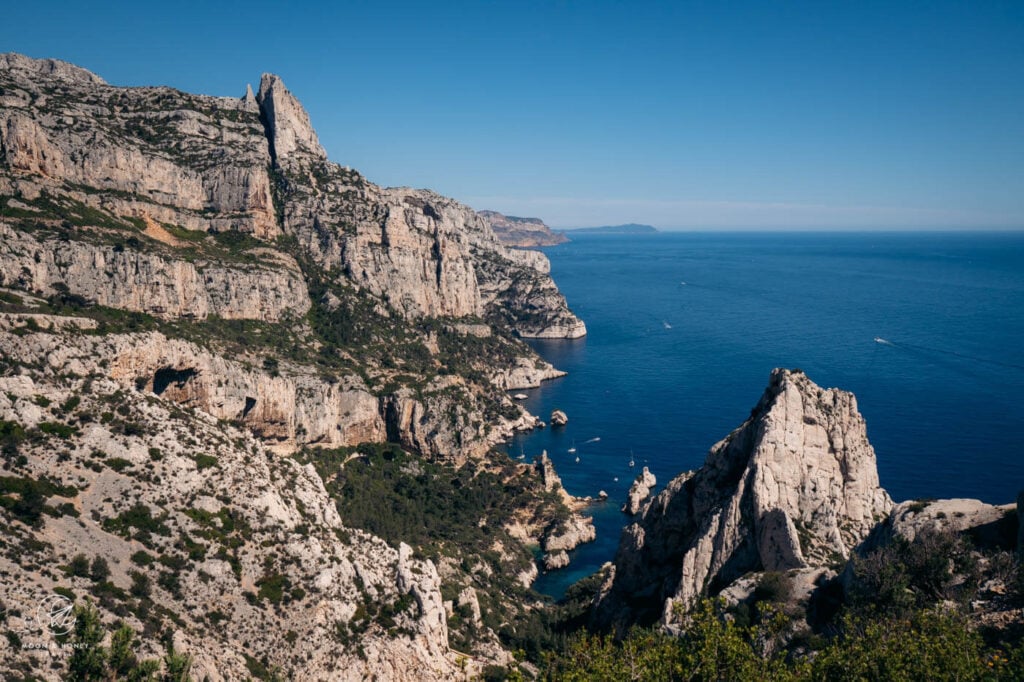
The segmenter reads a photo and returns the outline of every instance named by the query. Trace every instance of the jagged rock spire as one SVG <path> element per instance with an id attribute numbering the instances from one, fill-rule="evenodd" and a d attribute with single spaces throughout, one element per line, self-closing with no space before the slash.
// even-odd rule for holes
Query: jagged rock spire
<path id="1" fill-rule="evenodd" d="M 251 84 L 246 84 L 246 92 L 242 99 L 248 109 L 259 112 L 259 106 L 253 91 Z"/>
<path id="2" fill-rule="evenodd" d="M 865 423 L 850 392 L 818 387 L 801 371 L 776 369 L 762 398 L 746 422 L 712 447 L 702 468 L 676 477 L 644 510 L 640 520 L 624 530 L 611 578 L 606 585 L 595 615 L 600 625 L 627 625 L 633 622 L 672 622 L 674 605 L 690 606 L 700 594 L 714 594 L 747 572 L 823 566 L 838 558 L 845 558 L 892 507 L 892 501 L 879 484 L 874 451 L 867 439 Z"/>
<path id="3" fill-rule="evenodd" d="M 326 159 L 326 153 L 320 145 L 307 113 L 301 104 L 287 88 L 279 77 L 273 74 L 263 73 L 261 80 L 259 91 L 256 97 L 264 124 L 267 130 L 275 160 L 279 162 L 290 159 L 298 153 L 304 153 L 319 159 Z"/>

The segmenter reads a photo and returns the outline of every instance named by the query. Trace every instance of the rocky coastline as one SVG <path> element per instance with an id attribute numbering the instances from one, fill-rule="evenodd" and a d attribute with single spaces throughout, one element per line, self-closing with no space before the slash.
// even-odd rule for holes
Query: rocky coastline
<path id="1" fill-rule="evenodd" d="M 446 680 L 567 678 L 606 651 L 624 661 L 667 641 L 692 645 L 699 633 L 735 636 L 760 664 L 813 665 L 851 618 L 886 610 L 900 628 L 926 612 L 951 613 L 1005 651 L 1019 651 L 1024 622 L 1024 494 L 1005 506 L 960 499 L 894 502 L 882 487 L 864 419 L 851 392 L 818 386 L 800 370 L 775 369 L 748 419 L 711 448 L 701 468 L 678 474 L 655 494 L 657 479 L 644 466 L 629 491 L 615 560 L 573 586 L 557 605 L 529 590 L 539 572 L 565 569 L 575 548 L 597 537 L 588 500 L 569 495 L 546 452 L 529 462 L 512 460 L 495 447 L 516 432 L 544 426 L 508 394 L 565 375 L 524 344 L 523 338 L 578 338 L 588 333 L 553 281 L 545 254 L 517 247 L 556 242 L 543 222 L 475 210 L 429 190 L 381 187 L 326 157 L 308 114 L 279 77 L 267 73 L 238 99 L 195 95 L 164 87 L 117 88 L 71 63 L 0 54 L 0 467 L 0 622 L 5 630 L 0 676 L 12 679 L 73 679 L 85 655 L 60 653 L 66 638 L 96 652 L 132 645 L 125 669 L 146 660 L 167 671 L 187 660 L 191 679 Z M 57 598 L 81 631 L 55 633 L 38 604 Z M 586 640 L 584 630 L 626 639 L 624 650 L 611 639 Z M 551 426 L 564 426 L 569 416 L 556 409 Z M 631 631 L 648 639 L 630 650 Z M 590 653 L 571 658 L 575 641 Z"/>

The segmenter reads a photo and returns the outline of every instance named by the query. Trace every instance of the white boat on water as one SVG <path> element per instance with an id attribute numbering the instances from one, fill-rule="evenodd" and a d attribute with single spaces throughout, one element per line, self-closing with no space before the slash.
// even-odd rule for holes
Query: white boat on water
<path id="1" fill-rule="evenodd" d="M 578 452 L 577 451 L 577 449 L 575 445 L 575 441 L 573 439 L 572 446 L 566 451 L 571 454 Z M 578 457 L 577 460 L 578 462 Z"/>
<path id="2" fill-rule="evenodd" d="M 578 455 L 575 459 L 575 462 L 578 463 L 580 462 L 580 458 Z"/>
<path id="3" fill-rule="evenodd" d="M 632 450 L 631 451 L 631 456 L 629 461 L 628 466 L 632 468 L 635 467 L 635 463 L 634 456 Z"/>
<path id="4" fill-rule="evenodd" d="M 513 395 L 514 400 L 524 400 L 528 398 L 528 395 L 523 393 L 518 393 Z"/>

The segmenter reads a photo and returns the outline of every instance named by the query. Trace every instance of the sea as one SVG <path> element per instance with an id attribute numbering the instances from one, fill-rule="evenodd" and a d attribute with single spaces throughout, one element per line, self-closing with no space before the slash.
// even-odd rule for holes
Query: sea
<path id="1" fill-rule="evenodd" d="M 596 497 L 605 490 L 609 500 L 591 505 L 598 539 L 575 550 L 569 568 L 540 575 L 534 588 L 556 598 L 571 584 L 613 559 L 627 517 L 619 511 L 633 478 L 647 465 L 662 486 L 679 473 L 701 466 L 710 447 L 742 423 L 763 392 L 773 367 L 801 368 L 818 385 L 854 392 L 877 456 L 881 483 L 895 500 L 963 497 L 998 503 L 1013 502 L 1024 481 L 1024 233 L 943 232 L 793 233 L 662 233 L 650 235 L 579 235 L 566 244 L 546 249 L 556 283 L 590 332 L 581 340 L 533 340 L 533 348 L 568 375 L 526 392 L 525 408 L 547 420 L 554 408 L 567 412 L 569 424 L 521 435 L 506 445 L 509 457 L 530 460 L 546 450 L 571 495 Z"/>

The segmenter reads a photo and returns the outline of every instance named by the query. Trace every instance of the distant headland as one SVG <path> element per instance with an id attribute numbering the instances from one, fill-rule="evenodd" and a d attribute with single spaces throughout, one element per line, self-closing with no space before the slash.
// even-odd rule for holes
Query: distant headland
<path id="1" fill-rule="evenodd" d="M 560 232 L 572 235 L 585 234 L 652 234 L 660 231 L 651 225 L 630 223 L 619 225 L 609 226 L 587 227 L 557 230 Z"/>
<path id="2" fill-rule="evenodd" d="M 500 241 L 507 246 L 526 248 L 556 245 L 569 241 L 568 237 L 559 232 L 553 231 L 539 218 L 507 216 L 495 211 L 481 210 L 477 214 L 486 221 Z"/>

